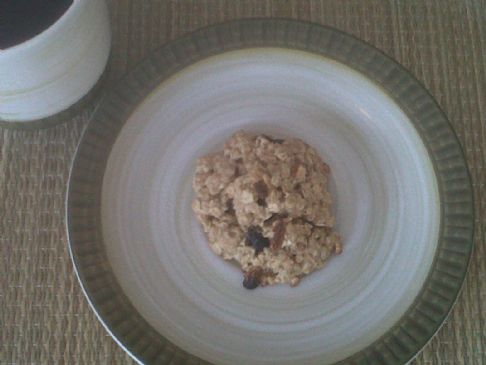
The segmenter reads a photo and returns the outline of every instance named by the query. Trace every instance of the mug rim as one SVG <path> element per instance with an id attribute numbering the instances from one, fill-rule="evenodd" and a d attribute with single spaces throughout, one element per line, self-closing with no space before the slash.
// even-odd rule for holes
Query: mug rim
<path id="1" fill-rule="evenodd" d="M 0 52 L 0 126 L 29 124 L 28 128 L 37 128 L 59 123 L 74 112 L 63 113 L 82 100 L 100 78 L 106 68 L 111 49 L 111 36 L 109 11 L 105 0 L 74 0 L 59 19 L 43 32 L 21 44 Z M 79 107 L 75 110 L 80 111 Z"/>

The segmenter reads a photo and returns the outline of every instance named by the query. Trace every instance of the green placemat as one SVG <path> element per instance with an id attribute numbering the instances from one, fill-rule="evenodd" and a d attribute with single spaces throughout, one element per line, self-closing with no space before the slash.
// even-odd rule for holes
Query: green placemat
<path id="1" fill-rule="evenodd" d="M 254 17 L 285 17 L 311 21 L 335 27 L 365 40 L 391 56 L 411 71 L 434 96 L 452 123 L 466 153 L 474 185 L 476 209 L 476 247 L 464 288 L 452 313 L 441 330 L 417 358 L 413 364 L 486 364 L 486 196 L 485 192 L 486 170 L 486 3 L 482 1 L 435 0 L 427 1 L 282 1 L 261 0 L 201 1 L 110 0 L 113 35 L 113 48 L 107 82 L 116 79 L 155 48 L 168 41 L 197 28 L 231 19 Z M 95 101 L 81 111 L 74 111 L 64 123 L 48 129 L 36 130 L 1 129 L 0 138 L 0 364 L 56 364 L 63 363 L 102 364 L 129 364 L 134 363 L 106 333 L 89 308 L 74 275 L 67 249 L 64 225 L 64 194 L 70 162 L 82 129 L 91 115 Z"/>

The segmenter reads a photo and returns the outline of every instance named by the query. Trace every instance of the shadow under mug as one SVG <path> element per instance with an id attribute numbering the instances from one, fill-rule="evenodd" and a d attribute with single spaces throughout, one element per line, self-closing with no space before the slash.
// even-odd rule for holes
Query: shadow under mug
<path id="1" fill-rule="evenodd" d="M 52 116 L 66 109 L 83 98 L 98 81 L 103 73 L 110 53 L 111 36 L 108 9 L 104 0 L 72 0 L 72 2 L 62 15 L 40 33 L 21 43 L 0 50 L 0 122 L 19 124 L 23 122 L 35 121 Z"/>

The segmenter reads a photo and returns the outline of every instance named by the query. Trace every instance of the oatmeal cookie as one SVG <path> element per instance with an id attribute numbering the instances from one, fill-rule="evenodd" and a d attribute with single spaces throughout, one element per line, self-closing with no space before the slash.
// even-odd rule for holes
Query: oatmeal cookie
<path id="1" fill-rule="evenodd" d="M 198 158 L 193 184 L 196 197 L 192 207 L 207 236 L 211 250 L 223 258 L 237 263 L 244 272 L 243 286 L 249 289 L 279 283 L 288 283 L 293 286 L 297 285 L 302 277 L 322 267 L 331 255 L 342 253 L 341 236 L 333 230 L 335 221 L 330 209 L 332 200 L 327 188 L 330 171 L 329 166 L 322 161 L 314 149 L 299 139 L 275 139 L 265 135 L 254 135 L 241 131 L 236 133 L 225 143 L 223 151 Z"/>

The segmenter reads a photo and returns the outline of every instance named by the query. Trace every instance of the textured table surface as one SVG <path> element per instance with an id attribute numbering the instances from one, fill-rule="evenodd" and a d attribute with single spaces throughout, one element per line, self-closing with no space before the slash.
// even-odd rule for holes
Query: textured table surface
<path id="1" fill-rule="evenodd" d="M 254 17 L 281 17 L 312 21 L 338 28 L 372 44 L 405 66 L 433 95 L 452 123 L 466 153 L 474 185 L 476 222 L 475 250 L 463 290 L 445 325 L 413 362 L 415 364 L 486 364 L 486 66 L 486 1 L 459 0 L 399 1 L 334 1 L 284 1 L 260 0 L 202 1 L 110 0 L 109 4 L 113 31 L 112 55 L 104 88 L 117 79 L 154 49 L 172 39 L 198 28 L 230 19 Z M 83 108 L 72 112 L 63 123 L 51 128 L 35 130 L 0 129 L 0 364 L 133 364 L 132 360 L 106 333 L 89 307 L 76 280 L 68 253 L 64 223 L 64 196 L 69 167 L 76 145 L 96 103 L 96 99 Z"/>

